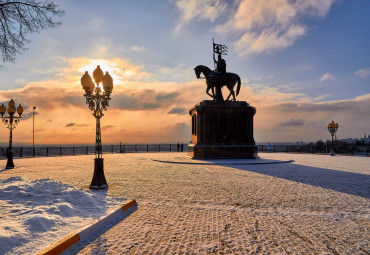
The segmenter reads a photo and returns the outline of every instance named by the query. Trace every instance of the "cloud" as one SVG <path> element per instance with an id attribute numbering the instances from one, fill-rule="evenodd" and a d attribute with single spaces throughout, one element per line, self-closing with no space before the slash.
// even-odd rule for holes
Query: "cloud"
<path id="1" fill-rule="evenodd" d="M 142 51 L 146 49 L 143 47 L 137 46 L 133 46 L 132 45 L 131 50 L 136 51 Z"/>
<path id="2" fill-rule="evenodd" d="M 168 113 L 169 114 L 179 114 L 181 115 L 186 114 L 188 113 L 188 109 L 180 107 L 175 107 L 171 109 Z"/>
<path id="3" fill-rule="evenodd" d="M 102 46 L 99 48 L 99 52 L 104 53 L 104 54 L 108 52 L 108 47 L 104 46 Z"/>
<path id="4" fill-rule="evenodd" d="M 235 46 L 239 53 L 243 54 L 269 52 L 285 48 L 295 43 L 298 39 L 307 34 L 308 28 L 300 21 L 304 16 L 319 17 L 324 17 L 330 9 L 334 0 L 309 0 L 311 1 L 301 0 L 294 1 L 286 0 L 241 0 L 235 12 L 231 14 L 227 22 L 221 25 L 216 25 L 216 31 L 225 36 L 236 36 L 236 41 Z"/>
<path id="5" fill-rule="evenodd" d="M 355 72 L 355 75 L 361 78 L 365 78 L 369 76 L 370 74 L 370 68 L 363 68 L 365 69 L 361 69 Z"/>
<path id="6" fill-rule="evenodd" d="M 322 102 L 318 103 L 308 102 L 283 102 L 275 106 L 279 111 L 286 113 L 293 112 L 302 114 L 309 113 L 313 114 L 318 113 L 325 112 L 329 114 L 344 113 L 342 114 L 350 113 L 357 117 L 361 118 L 361 116 L 365 116 L 369 108 L 370 104 L 370 94 L 368 94 L 352 99 L 333 101 Z"/>
<path id="7" fill-rule="evenodd" d="M 121 109 L 130 110 L 151 110 L 165 107 L 175 103 L 176 99 L 179 95 L 179 92 L 165 92 L 159 91 L 152 89 L 130 89 L 132 90 L 120 91 L 117 93 L 113 93 L 111 97 L 112 99 L 111 106 Z"/>
<path id="8" fill-rule="evenodd" d="M 67 127 L 84 127 L 89 125 L 87 124 L 80 124 L 72 123 L 68 123 L 64 126 Z"/>
<path id="9" fill-rule="evenodd" d="M 105 143 L 116 143 L 120 141 L 127 143 L 133 143 L 186 142 L 190 140 L 190 128 L 191 120 L 186 110 L 204 100 L 211 100 L 205 93 L 206 84 L 204 80 L 196 80 L 189 82 L 164 82 L 129 79 L 122 74 L 126 71 L 117 67 L 123 63 L 132 70 L 136 70 L 140 73 L 147 73 L 143 69 L 135 66 L 126 60 L 117 60 L 112 73 L 122 79 L 124 84 L 115 86 L 111 98 L 110 105 L 104 113 L 101 123 L 103 128 L 102 139 Z M 319 139 L 325 140 L 328 134 L 326 127 L 327 123 L 333 119 L 340 124 L 339 137 L 352 137 L 367 130 L 369 125 L 367 117 L 370 106 L 370 94 L 347 100 L 318 102 L 302 93 L 285 92 L 279 88 L 271 88 L 267 84 L 247 82 L 243 79 L 243 85 L 237 100 L 246 101 L 257 109 L 254 121 L 254 133 L 256 142 L 269 141 L 315 141 Z M 4 91 L 0 91 L 0 102 L 8 102 L 10 98 L 25 105 L 24 116 L 28 116 L 17 128 L 15 139 L 20 142 L 32 142 L 32 136 L 28 135 L 32 127 L 32 107 L 26 106 L 36 106 L 38 115 L 35 119 L 35 136 L 38 144 L 94 143 L 96 121 L 86 103 L 79 80 L 83 72 L 80 69 L 83 63 L 73 59 L 67 61 L 65 66 L 60 69 L 59 79 L 29 83 L 23 88 Z M 91 65 L 92 61 L 87 60 L 85 64 Z M 224 89 L 224 97 L 228 90 Z M 107 65 L 104 69 L 112 68 Z"/>
<path id="10" fill-rule="evenodd" d="M 176 26 L 175 31 L 180 30 L 182 26 L 189 23 L 192 19 L 207 20 L 213 21 L 223 13 L 226 9 L 227 5 L 221 0 L 204 0 L 200 1 L 196 0 L 174 0 L 175 5 L 180 12 L 180 17 L 179 24 Z"/>
<path id="11" fill-rule="evenodd" d="M 367 118 L 364 118 L 368 113 L 370 106 L 370 94 L 368 94 L 352 99 L 316 103 L 311 101 L 300 101 L 276 102 L 270 105 L 263 105 L 257 106 L 257 112 L 255 116 L 255 127 L 256 141 L 295 141 L 299 140 L 308 141 L 315 141 L 319 139 L 323 139 L 330 138 L 327 131 L 327 123 L 334 119 L 340 126 L 337 136 L 341 138 L 360 136 L 364 132 L 361 130 L 368 130 L 369 123 Z M 291 128 L 295 124 L 297 125 L 293 133 Z M 304 121 L 303 125 L 299 120 Z M 287 120 L 282 122 L 283 118 Z"/>
<path id="12" fill-rule="evenodd" d="M 329 73 L 325 73 L 320 79 L 320 82 L 329 81 L 333 81 L 337 78 L 336 77 Z"/>
<path id="13" fill-rule="evenodd" d="M 180 64 L 174 67 L 160 66 L 156 67 L 155 74 L 151 75 L 154 76 L 157 80 L 161 80 L 165 79 L 169 81 L 181 82 L 185 82 L 194 80 L 194 66 L 188 67 L 186 67 L 182 64 Z"/>
<path id="14" fill-rule="evenodd" d="M 302 119 L 291 119 L 287 121 L 282 123 L 281 124 L 282 127 L 294 127 L 303 126 L 305 121 Z"/>
<path id="15" fill-rule="evenodd" d="M 102 130 L 104 130 L 111 129 L 115 127 L 115 125 L 105 125 L 107 126 L 102 126 Z"/>
<path id="16" fill-rule="evenodd" d="M 27 113 L 23 113 L 21 117 L 22 117 L 22 120 L 26 120 L 33 117 L 33 112 L 25 112 Z M 36 117 L 38 114 L 38 113 L 36 110 L 34 114 Z M 27 108 L 25 107 L 23 108 L 27 109 L 28 107 Z"/>
<path id="17" fill-rule="evenodd" d="M 130 81 L 136 81 L 147 80 L 150 76 L 150 74 L 144 71 L 142 66 L 137 66 L 124 59 L 119 58 L 105 59 L 74 58 L 68 60 L 68 67 L 65 67 L 63 71 L 59 75 L 61 81 L 68 82 L 74 82 L 79 81 L 83 73 L 86 71 L 91 75 L 98 65 L 99 65 L 104 72 L 109 71 L 109 74 L 113 77 L 114 87 L 122 85 Z"/>

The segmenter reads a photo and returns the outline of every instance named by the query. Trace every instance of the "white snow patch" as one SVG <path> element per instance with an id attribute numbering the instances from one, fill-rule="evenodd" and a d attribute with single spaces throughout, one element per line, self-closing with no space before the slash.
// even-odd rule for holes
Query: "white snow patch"
<path id="1" fill-rule="evenodd" d="M 32 181 L 26 180 L 20 177 L 11 177 L 7 179 L 0 180 L 0 254 L 31 254 L 57 241 L 72 232 L 108 213 L 107 211 L 124 203 L 124 199 L 107 198 L 104 191 L 92 191 L 76 189 L 72 186 L 48 179 L 41 179 Z"/>

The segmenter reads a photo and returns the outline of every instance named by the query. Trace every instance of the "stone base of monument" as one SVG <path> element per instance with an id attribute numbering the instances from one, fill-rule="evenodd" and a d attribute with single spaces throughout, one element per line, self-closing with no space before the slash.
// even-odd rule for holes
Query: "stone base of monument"
<path id="1" fill-rule="evenodd" d="M 188 155 L 194 158 L 204 159 L 221 158 L 257 158 L 257 147 L 254 140 L 253 133 L 253 118 L 257 110 L 244 101 L 228 102 L 220 102 L 208 100 L 204 100 L 189 110 L 192 120 L 192 129 L 191 142 L 188 147 Z"/>
<path id="2" fill-rule="evenodd" d="M 222 159 L 252 159 L 257 158 L 257 146 L 253 145 L 206 145 L 188 144 L 188 156 L 197 159 L 217 159 L 215 158 Z"/>

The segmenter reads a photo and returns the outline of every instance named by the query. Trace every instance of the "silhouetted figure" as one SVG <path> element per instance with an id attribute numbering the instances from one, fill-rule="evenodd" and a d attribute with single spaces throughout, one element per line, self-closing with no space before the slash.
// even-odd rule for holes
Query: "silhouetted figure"
<path id="1" fill-rule="evenodd" d="M 202 72 L 206 80 L 207 88 L 206 93 L 213 98 L 214 101 L 222 102 L 225 101 L 223 97 L 221 88 L 226 85 L 230 92 L 226 100 L 228 102 L 231 96 L 233 98 L 230 100 L 236 101 L 236 97 L 239 93 L 241 84 L 240 78 L 237 74 L 231 73 L 226 73 L 226 61 L 222 57 L 222 55 L 227 55 L 227 45 L 216 44 L 213 40 L 213 58 L 215 66 L 215 70 L 214 71 L 207 67 L 208 66 L 199 65 L 194 68 L 197 79 L 201 78 L 200 75 Z M 236 96 L 233 89 L 237 82 L 237 87 Z M 212 88 L 212 94 L 209 92 Z M 217 54 L 217 60 L 215 55 Z"/>
<path id="2" fill-rule="evenodd" d="M 177 147 L 179 153 L 180 151 L 180 143 L 178 141 Z"/>
<path id="3" fill-rule="evenodd" d="M 214 60 L 214 61 L 216 65 L 216 70 L 214 70 L 222 75 L 226 75 L 226 61 L 223 59 L 222 58 L 221 54 L 218 54 L 218 57 L 216 61 L 214 54 L 213 56 Z"/>
<path id="4" fill-rule="evenodd" d="M 226 73 L 224 76 L 220 73 L 213 71 L 206 66 L 202 65 L 197 65 L 194 69 L 196 77 L 200 79 L 202 73 L 206 79 L 206 84 L 207 86 L 206 93 L 216 101 L 224 101 L 221 90 L 221 86 L 226 86 L 230 92 L 226 100 L 227 102 L 231 96 L 233 101 L 236 101 L 236 96 L 238 96 L 241 86 L 241 82 L 240 78 L 237 74 L 233 73 Z M 236 95 L 234 90 L 234 87 L 237 83 Z M 208 92 L 212 89 L 212 94 Z M 214 89 L 216 89 L 216 93 L 214 93 Z"/>
<path id="5" fill-rule="evenodd" d="M 185 144 L 181 143 L 181 152 L 183 152 L 184 145 Z"/>

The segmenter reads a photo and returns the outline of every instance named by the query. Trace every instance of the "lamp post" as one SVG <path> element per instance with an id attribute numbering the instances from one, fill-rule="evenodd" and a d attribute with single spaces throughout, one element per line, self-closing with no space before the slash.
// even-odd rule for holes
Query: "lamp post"
<path id="1" fill-rule="evenodd" d="M 0 107 L 0 112 L 2 119 L 3 122 L 8 129 L 10 129 L 9 143 L 9 147 L 7 149 L 7 162 L 6 169 L 9 169 L 14 168 L 13 158 L 12 141 L 12 132 L 13 130 L 20 121 L 22 113 L 23 113 L 23 108 L 20 103 L 17 109 L 15 106 L 15 102 L 11 99 L 8 104 L 8 108 L 7 111 L 9 115 L 4 117 L 4 115 L 6 111 L 6 108 L 3 103 Z M 19 115 L 19 117 L 14 115 L 16 111 Z"/>
<path id="2" fill-rule="evenodd" d="M 335 156 L 335 154 L 333 142 L 334 135 L 335 135 L 338 129 L 339 125 L 333 121 L 328 124 L 328 130 L 332 137 L 331 148 L 331 154 L 329 155 L 334 156 Z"/>
<path id="3" fill-rule="evenodd" d="M 34 139 L 34 128 L 35 114 L 36 107 L 34 105 L 33 110 L 33 155 L 35 158 L 35 154 Z"/>
<path id="4" fill-rule="evenodd" d="M 91 77 L 86 70 L 85 74 L 81 77 L 81 84 L 85 92 L 84 96 L 86 99 L 86 104 L 88 104 L 90 110 L 93 111 L 93 115 L 96 119 L 96 132 L 95 153 L 96 157 L 94 163 L 94 173 L 92 181 L 90 185 L 90 189 L 98 189 L 109 188 L 105 178 L 104 173 L 104 167 L 102 155 L 101 131 L 100 124 L 100 120 L 104 115 L 102 110 L 106 111 L 109 105 L 110 95 L 112 91 L 113 87 L 113 80 L 109 73 L 104 74 L 99 65 L 93 72 L 94 83 Z M 102 92 L 99 86 L 102 82 L 104 91 Z"/>

